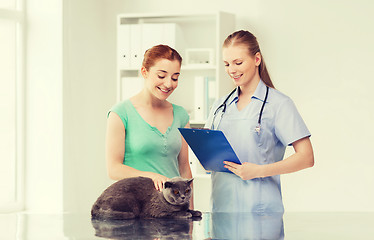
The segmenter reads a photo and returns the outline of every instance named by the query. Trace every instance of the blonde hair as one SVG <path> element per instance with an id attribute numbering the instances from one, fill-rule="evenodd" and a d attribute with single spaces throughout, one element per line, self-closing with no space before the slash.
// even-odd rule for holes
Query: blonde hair
<path id="1" fill-rule="evenodd" d="M 267 70 L 265 62 L 260 50 L 260 48 L 258 42 L 256 38 L 253 34 L 248 31 L 243 30 L 239 30 L 229 35 L 225 40 L 223 44 L 223 47 L 228 47 L 232 45 L 243 45 L 247 47 L 249 55 L 254 56 L 255 56 L 256 53 L 260 53 L 261 57 L 261 62 L 259 66 L 259 74 L 262 81 L 268 86 L 274 88 L 274 86 L 272 82 L 269 74 Z"/>

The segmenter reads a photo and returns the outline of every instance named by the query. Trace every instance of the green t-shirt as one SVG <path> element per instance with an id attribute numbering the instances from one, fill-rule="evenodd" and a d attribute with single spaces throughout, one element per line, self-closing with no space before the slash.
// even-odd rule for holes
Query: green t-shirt
<path id="1" fill-rule="evenodd" d="M 186 111 L 183 107 L 173 104 L 173 123 L 163 135 L 157 128 L 150 125 L 141 117 L 129 99 L 128 99 L 113 106 L 109 112 L 114 112 L 121 118 L 125 128 L 126 133 L 125 140 L 125 153 L 123 163 L 126 165 L 142 171 L 146 171 L 158 173 L 169 178 L 180 176 L 178 164 L 178 156 L 180 152 L 182 144 L 181 135 L 178 128 L 185 127 L 189 120 L 189 117 Z"/>

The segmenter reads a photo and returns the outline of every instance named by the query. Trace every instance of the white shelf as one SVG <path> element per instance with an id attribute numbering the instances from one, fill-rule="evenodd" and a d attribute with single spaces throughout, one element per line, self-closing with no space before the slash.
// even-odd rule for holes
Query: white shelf
<path id="1" fill-rule="evenodd" d="M 119 71 L 138 71 L 141 69 L 137 68 L 128 68 L 124 69 L 119 69 Z"/>
<path id="2" fill-rule="evenodd" d="M 216 70 L 216 66 L 211 64 L 191 64 L 187 65 L 182 65 L 181 68 L 182 72 L 184 70 Z M 141 69 L 137 68 L 126 68 L 124 69 L 122 68 L 118 70 L 121 71 L 138 71 Z"/>
<path id="3" fill-rule="evenodd" d="M 208 64 L 189 64 L 187 65 L 183 65 L 181 66 L 181 70 L 216 70 L 216 65 Z"/>
<path id="4" fill-rule="evenodd" d="M 122 22 L 131 21 L 131 20 L 139 22 L 149 21 L 154 22 L 160 22 L 171 21 L 176 22 L 197 21 L 206 20 L 215 21 L 217 16 L 217 12 L 216 11 L 213 11 L 209 12 L 201 12 L 179 13 L 175 13 L 177 12 L 171 13 L 133 13 L 119 14 L 118 17 Z"/>

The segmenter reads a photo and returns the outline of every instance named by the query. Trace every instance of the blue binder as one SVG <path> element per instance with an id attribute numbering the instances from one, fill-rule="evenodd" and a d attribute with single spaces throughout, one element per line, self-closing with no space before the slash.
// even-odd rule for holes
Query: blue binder
<path id="1" fill-rule="evenodd" d="M 216 130 L 201 129 L 179 128 L 179 130 L 186 141 L 202 165 L 205 169 L 211 171 L 226 172 L 233 173 L 224 167 L 223 161 L 230 161 L 238 164 L 242 164 L 241 163 L 228 141 L 222 131 Z"/>

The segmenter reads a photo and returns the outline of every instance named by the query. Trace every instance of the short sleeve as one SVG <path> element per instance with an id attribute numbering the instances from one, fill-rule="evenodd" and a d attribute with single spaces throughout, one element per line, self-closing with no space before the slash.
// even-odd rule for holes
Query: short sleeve
<path id="1" fill-rule="evenodd" d="M 311 135 L 306 125 L 298 111 L 293 101 L 289 98 L 286 98 L 280 105 L 276 114 L 274 122 L 275 128 L 275 133 L 277 137 L 282 143 L 285 146 L 290 145 L 294 142 L 303 138 L 311 136 Z"/>
<path id="2" fill-rule="evenodd" d="M 183 107 L 176 105 L 173 104 L 173 107 L 177 117 L 180 124 L 180 128 L 181 126 L 182 128 L 186 126 L 189 121 L 189 116 L 187 112 Z"/>
<path id="3" fill-rule="evenodd" d="M 110 113 L 113 112 L 117 114 L 121 119 L 124 125 L 125 129 L 127 129 L 128 117 L 128 115 L 126 109 L 126 102 L 120 102 L 115 105 L 108 111 L 107 118 L 108 118 Z"/>

